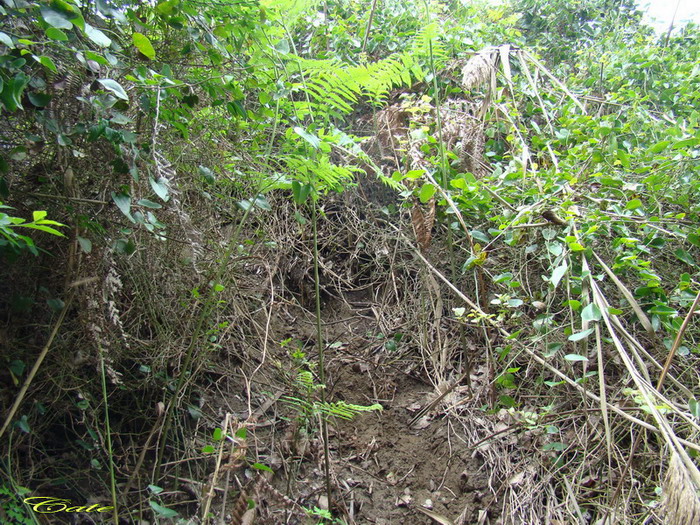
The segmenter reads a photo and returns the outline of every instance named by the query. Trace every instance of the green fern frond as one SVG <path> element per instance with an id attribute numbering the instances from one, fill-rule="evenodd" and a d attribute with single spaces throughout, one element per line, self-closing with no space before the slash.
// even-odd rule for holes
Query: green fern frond
<path id="1" fill-rule="evenodd" d="M 347 420 L 354 418 L 357 414 L 362 412 L 377 411 L 383 410 L 382 404 L 374 404 L 369 406 L 357 405 L 339 401 L 337 402 L 315 403 L 315 407 L 324 417 L 336 417 Z"/>

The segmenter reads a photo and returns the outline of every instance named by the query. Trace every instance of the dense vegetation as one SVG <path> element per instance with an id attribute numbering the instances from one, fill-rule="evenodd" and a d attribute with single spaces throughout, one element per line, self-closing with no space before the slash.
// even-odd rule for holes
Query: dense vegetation
<path id="1" fill-rule="evenodd" d="M 83 522 L 254 523 L 694 523 L 700 513 L 698 369 L 700 334 L 696 325 L 700 233 L 700 29 L 691 24 L 660 36 L 652 33 L 632 0 L 512 0 L 501 4 L 442 0 L 171 0 L 155 1 L 5 0 L 0 6 L 0 444 L 0 521 L 4 523 Z"/>

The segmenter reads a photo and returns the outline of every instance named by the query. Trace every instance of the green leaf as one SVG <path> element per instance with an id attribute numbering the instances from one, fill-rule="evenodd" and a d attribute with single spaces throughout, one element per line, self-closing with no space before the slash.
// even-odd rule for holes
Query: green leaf
<path id="1" fill-rule="evenodd" d="M 671 141 L 665 140 L 657 143 L 650 147 L 647 151 L 652 154 L 660 153 L 662 151 L 668 147 Z"/>
<path id="2" fill-rule="evenodd" d="M 321 141 L 316 135 L 309 133 L 302 128 L 298 126 L 292 128 L 294 132 L 300 136 L 310 144 L 316 149 L 318 149 L 320 145 Z"/>
<path id="3" fill-rule="evenodd" d="M 49 26 L 59 29 L 71 29 L 73 26 L 68 16 L 64 13 L 47 6 L 42 6 L 40 9 L 41 16 Z"/>
<path id="4" fill-rule="evenodd" d="M 219 441 L 222 439 L 223 435 L 222 429 L 220 428 L 216 428 L 213 433 L 212 436 L 212 437 L 215 441 Z"/>
<path id="5" fill-rule="evenodd" d="M 311 184 L 303 184 L 296 180 L 292 182 L 292 187 L 293 199 L 296 204 L 300 205 L 304 203 L 308 197 L 312 188 Z"/>
<path id="6" fill-rule="evenodd" d="M 569 341 L 576 342 L 584 339 L 588 337 L 594 330 L 592 327 L 588 329 L 581 332 L 570 335 L 568 338 Z"/>
<path id="7" fill-rule="evenodd" d="M 674 253 L 677 258 L 687 264 L 691 266 L 696 266 L 696 263 L 691 255 L 686 251 L 682 249 L 677 249 Z"/>
<path id="8" fill-rule="evenodd" d="M 80 236 L 78 236 L 77 239 L 84 253 L 90 253 L 92 249 L 92 244 L 91 240 Z"/>
<path id="9" fill-rule="evenodd" d="M 1 43 L 7 46 L 8 48 L 12 49 L 16 48 L 11 37 L 5 33 L 1 31 L 0 32 L 0 43 Z"/>
<path id="10" fill-rule="evenodd" d="M 165 518 L 174 518 L 179 515 L 177 511 L 162 506 L 155 502 L 149 499 L 149 503 L 152 509 L 161 516 Z"/>
<path id="11" fill-rule="evenodd" d="M 689 401 L 688 403 L 690 412 L 693 417 L 700 420 L 700 403 L 695 399 L 697 398 L 692 397 Z"/>
<path id="12" fill-rule="evenodd" d="M 630 167 L 630 159 L 628 153 L 621 149 L 617 149 L 617 157 L 622 165 L 623 167 L 628 168 Z"/>
<path id="13" fill-rule="evenodd" d="M 113 192 L 111 194 L 113 200 L 122 213 L 132 222 L 136 222 L 132 216 L 130 212 L 131 200 L 130 196 L 124 193 L 117 194 Z"/>
<path id="14" fill-rule="evenodd" d="M 254 463 L 250 466 L 254 469 L 273 473 L 273 470 L 269 467 L 263 464 L 259 463 Z"/>
<path id="15" fill-rule="evenodd" d="M 180 5 L 180 0 L 167 0 L 160 2 L 156 5 L 155 9 L 157 13 L 168 16 L 172 15 L 176 12 L 176 8 Z"/>
<path id="16" fill-rule="evenodd" d="M 649 313 L 654 314 L 666 316 L 672 315 L 676 315 L 678 314 L 677 310 L 673 308 L 663 304 L 657 304 L 649 309 Z"/>
<path id="17" fill-rule="evenodd" d="M 33 92 L 29 92 L 27 95 L 29 100 L 34 106 L 42 108 L 47 106 L 51 100 L 51 96 L 47 94 L 43 93 Z"/>
<path id="18" fill-rule="evenodd" d="M 127 93 L 119 83 L 112 79 L 98 79 L 98 82 L 106 89 L 112 92 L 116 96 L 121 99 L 128 101 L 129 99 Z"/>
<path id="19" fill-rule="evenodd" d="M 626 210 L 633 210 L 638 208 L 642 206 L 642 203 L 640 199 L 631 199 L 633 200 L 629 201 L 625 207 Z"/>
<path id="20" fill-rule="evenodd" d="M 198 168 L 200 173 L 203 177 L 206 182 L 210 184 L 214 184 L 216 182 L 216 178 L 212 170 L 207 167 L 201 165 L 200 164 Z"/>
<path id="21" fill-rule="evenodd" d="M 60 299 L 54 298 L 55 299 L 51 299 L 47 300 L 47 304 L 54 312 L 59 313 L 62 311 L 65 305 L 64 301 Z"/>
<path id="22" fill-rule="evenodd" d="M 112 42 L 110 38 L 104 33 L 100 30 L 86 23 L 85 26 L 85 33 L 88 38 L 97 45 L 101 47 L 106 48 L 110 46 Z"/>
<path id="23" fill-rule="evenodd" d="M 436 192 L 436 189 L 434 185 L 430 183 L 424 183 L 419 192 L 419 198 L 422 203 L 427 203 L 433 196 Z"/>
<path id="24" fill-rule="evenodd" d="M 561 280 L 568 270 L 568 266 L 566 262 L 559 266 L 554 270 L 550 279 L 550 283 L 556 288 Z"/>
<path id="25" fill-rule="evenodd" d="M 152 60 L 155 59 L 156 55 L 155 51 L 149 39 L 144 35 L 140 33 L 136 32 L 132 36 L 132 40 L 135 46 L 143 55 Z"/>
<path id="26" fill-rule="evenodd" d="M 162 493 L 164 489 L 162 487 L 150 484 L 149 484 L 147 488 L 154 494 L 156 495 Z"/>
<path id="27" fill-rule="evenodd" d="M 564 356 L 565 360 L 573 362 L 587 362 L 588 358 L 584 356 L 576 354 L 568 354 Z"/>
<path id="28" fill-rule="evenodd" d="M 215 448 L 211 445 L 207 445 L 202 448 L 202 452 L 206 454 L 215 452 Z"/>
<path id="29" fill-rule="evenodd" d="M 45 33 L 48 38 L 57 41 L 68 41 L 69 39 L 67 35 L 61 30 L 53 27 L 50 27 L 46 29 Z"/>
<path id="30" fill-rule="evenodd" d="M 34 55 L 33 58 L 42 65 L 54 73 L 58 72 L 56 67 L 54 63 L 50 57 L 46 56 L 38 56 Z"/>
<path id="31" fill-rule="evenodd" d="M 147 208 L 154 209 L 158 209 L 162 208 L 162 205 L 158 203 L 152 201 L 148 199 L 139 199 L 138 204 Z"/>
<path id="32" fill-rule="evenodd" d="M 598 306 L 593 303 L 589 303 L 583 310 L 581 315 L 583 321 L 588 322 L 596 322 L 600 320 L 602 316 L 602 314 Z"/>
<path id="33" fill-rule="evenodd" d="M 169 187 L 166 179 L 160 177 L 157 182 L 151 177 L 149 180 L 151 187 L 158 197 L 166 203 L 169 199 Z"/>
<path id="34" fill-rule="evenodd" d="M 245 440 L 247 437 L 247 427 L 243 426 L 235 432 L 235 436 L 240 439 Z"/>

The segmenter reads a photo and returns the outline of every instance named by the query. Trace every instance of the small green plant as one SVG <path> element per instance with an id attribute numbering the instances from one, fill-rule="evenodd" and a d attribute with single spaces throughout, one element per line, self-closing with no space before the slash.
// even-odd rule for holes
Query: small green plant
<path id="1" fill-rule="evenodd" d="M 28 488 L 18 487 L 16 491 L 10 490 L 12 489 L 3 483 L 0 487 L 0 510 L 7 518 L 9 523 L 21 525 L 35 525 L 36 521 L 23 504 L 21 498 L 30 492 Z"/>
<path id="2" fill-rule="evenodd" d="M 34 242 L 30 237 L 18 233 L 17 228 L 28 228 L 45 232 L 58 236 L 63 236 L 63 234 L 51 226 L 62 227 L 65 225 L 55 221 L 46 219 L 47 211 L 33 211 L 33 220 L 29 222 L 19 217 L 14 217 L 0 211 L 0 235 L 5 238 L 0 238 L 0 249 L 8 247 L 16 251 L 27 249 L 34 255 L 38 255 L 38 251 Z M 9 210 L 13 208 L 0 202 L 0 210 Z"/>
<path id="3" fill-rule="evenodd" d="M 293 385 L 297 395 L 293 396 L 286 396 L 282 399 L 297 410 L 299 418 L 307 422 L 321 417 L 325 420 L 335 417 L 342 419 L 349 420 L 359 413 L 371 411 L 382 410 L 383 408 L 379 403 L 368 406 L 351 404 L 343 401 L 330 402 L 316 399 L 316 393 L 326 386 L 315 382 L 314 371 L 317 365 L 309 361 L 300 347 L 289 352 L 296 369 L 296 375 L 293 380 Z M 289 341 L 283 341 L 283 346 L 287 345 Z"/>
<path id="4" fill-rule="evenodd" d="M 311 509 L 304 509 L 308 516 L 321 519 L 314 525 L 323 525 L 327 524 L 338 525 L 346 525 L 345 521 L 339 518 L 333 518 L 332 514 L 327 510 L 319 508 L 315 506 Z"/>

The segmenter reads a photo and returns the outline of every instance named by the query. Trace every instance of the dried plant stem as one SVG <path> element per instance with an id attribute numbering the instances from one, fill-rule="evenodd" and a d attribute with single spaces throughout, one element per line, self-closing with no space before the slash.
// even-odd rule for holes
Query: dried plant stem
<path id="1" fill-rule="evenodd" d="M 323 334 L 321 312 L 319 271 L 318 232 L 317 228 L 318 216 L 316 202 L 312 202 L 312 219 L 313 233 L 314 277 L 316 320 L 319 378 L 321 385 L 321 402 L 324 407 L 326 403 L 325 366 L 324 360 L 325 354 L 325 345 L 323 339 Z M 322 415 L 320 419 L 324 452 L 324 472 L 326 484 L 326 490 L 329 509 L 331 508 L 332 492 L 330 473 L 330 459 L 328 429 L 326 418 Z"/>

